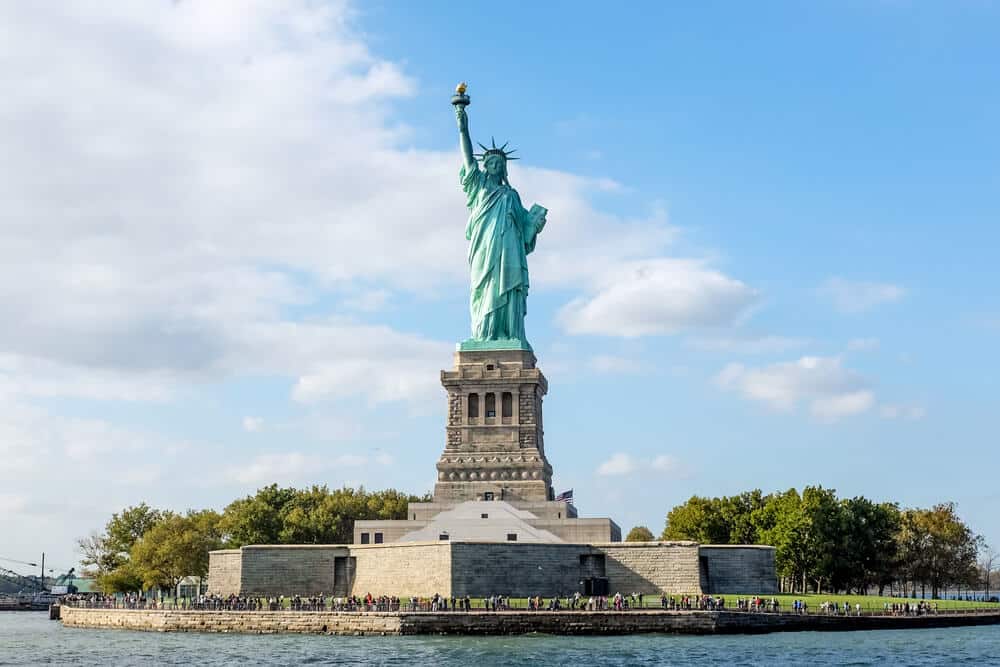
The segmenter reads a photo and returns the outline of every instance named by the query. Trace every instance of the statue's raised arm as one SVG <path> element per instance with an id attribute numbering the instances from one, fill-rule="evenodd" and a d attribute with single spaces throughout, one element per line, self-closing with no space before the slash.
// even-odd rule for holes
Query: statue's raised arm
<path id="1" fill-rule="evenodd" d="M 466 88 L 466 83 L 461 83 L 456 88 L 456 95 L 451 99 L 455 109 L 460 136 L 460 145 L 466 170 L 471 171 L 477 167 L 468 126 L 468 119 L 466 108 L 470 102 L 469 97 L 465 94 Z"/>

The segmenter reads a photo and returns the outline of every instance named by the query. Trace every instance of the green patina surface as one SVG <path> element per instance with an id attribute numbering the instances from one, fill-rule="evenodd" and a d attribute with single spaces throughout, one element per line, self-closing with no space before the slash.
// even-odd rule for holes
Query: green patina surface
<path id="1" fill-rule="evenodd" d="M 547 210 L 536 204 L 529 210 L 522 205 L 519 194 L 508 182 L 507 161 L 513 159 L 505 144 L 498 148 L 494 142 L 479 155 L 473 153 L 466 111 L 469 101 L 463 87 L 451 101 L 455 106 L 463 158 L 460 179 L 469 212 L 465 235 L 469 243 L 471 338 L 458 345 L 461 351 L 500 349 L 532 350 L 525 333 L 524 323 L 529 282 L 527 255 L 534 250 L 537 236 L 545 226 Z"/>
<path id="2" fill-rule="evenodd" d="M 477 351 L 500 350 L 521 350 L 532 351 L 532 348 L 526 340 L 516 339 L 480 340 L 471 338 L 457 344 L 456 348 L 460 351 Z"/>

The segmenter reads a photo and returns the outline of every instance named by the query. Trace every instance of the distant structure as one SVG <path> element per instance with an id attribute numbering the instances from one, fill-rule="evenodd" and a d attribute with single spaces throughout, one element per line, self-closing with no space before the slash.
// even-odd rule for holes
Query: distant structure
<path id="1" fill-rule="evenodd" d="M 537 205 L 526 211 L 506 175 L 509 152 L 493 143 L 479 155 L 473 153 L 466 108 L 471 102 L 462 83 L 453 96 L 463 160 L 460 176 L 470 214 L 466 229 L 469 242 L 471 337 L 456 346 L 453 370 L 440 372 L 447 395 L 446 444 L 438 462 L 433 502 L 411 504 L 406 520 L 356 521 L 353 545 L 260 545 L 210 552 L 209 592 L 224 595 L 332 595 L 465 596 L 604 595 L 618 591 L 652 594 L 770 594 L 778 592 L 773 547 L 752 545 L 723 546 L 681 542 L 622 543 L 620 527 L 609 518 L 580 518 L 570 498 L 554 496 L 551 466 L 545 452 L 542 405 L 549 387 L 524 332 L 528 279 L 527 258 L 546 223 L 547 210 Z"/>

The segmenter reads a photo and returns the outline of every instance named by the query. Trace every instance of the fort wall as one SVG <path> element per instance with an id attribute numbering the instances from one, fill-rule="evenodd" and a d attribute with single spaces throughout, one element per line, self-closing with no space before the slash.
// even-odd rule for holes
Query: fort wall
<path id="1" fill-rule="evenodd" d="M 766 595 L 779 593 L 775 563 L 775 548 L 770 546 L 746 545 L 704 545 L 699 547 L 699 553 L 705 564 L 701 571 L 701 589 L 717 594 L 755 594 Z"/>
<path id="2" fill-rule="evenodd" d="M 430 543 L 413 542 L 384 545 L 351 545 L 350 553 L 356 564 L 352 593 L 362 598 L 369 592 L 375 595 L 394 595 L 399 597 L 440 595 L 449 596 L 453 594 L 452 579 L 452 544 L 446 541 Z"/>
<path id="3" fill-rule="evenodd" d="M 516 597 L 566 595 L 583 591 L 583 580 L 606 577 L 610 592 L 657 594 L 771 594 L 777 592 L 773 548 L 756 546 L 706 546 L 691 542 L 648 542 L 588 544 L 443 541 L 360 545 L 260 545 L 210 553 L 209 592 L 219 595 L 283 596 L 324 594 L 338 596 L 371 594 L 426 597 L 434 594 L 478 597 L 500 594 Z"/>
<path id="4" fill-rule="evenodd" d="M 735 612 L 670 611 L 590 612 L 451 612 L 435 613 L 391 612 L 256 612 L 92 609 L 66 607 L 61 610 L 62 623 L 67 627 L 172 632 L 206 632 L 268 634 L 283 633 L 361 635 L 417 635 L 421 634 L 508 635 L 534 633 L 569 635 L 620 635 L 640 633 L 707 634 L 752 634 L 785 631 L 844 631 L 890 629 L 909 629 L 1000 624 L 1000 612 L 911 616 L 868 616 L 856 617 Z"/>

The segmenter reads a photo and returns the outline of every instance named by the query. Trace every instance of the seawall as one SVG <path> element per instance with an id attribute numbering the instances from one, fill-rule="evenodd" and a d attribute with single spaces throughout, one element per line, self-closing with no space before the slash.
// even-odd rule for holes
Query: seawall
<path id="1" fill-rule="evenodd" d="M 60 613 L 65 627 L 172 632 L 206 632 L 262 634 L 415 635 L 425 634 L 506 635 L 537 633 L 564 635 L 615 635 L 641 633 L 693 634 L 754 634 L 787 631 L 840 631 L 945 627 L 1000 624 L 1000 612 L 932 615 L 913 617 L 874 616 L 850 617 L 710 611 L 671 611 L 649 610 L 622 612 L 594 612 L 578 611 L 542 612 L 515 611 L 499 612 L 297 612 L 289 611 L 269 612 L 95 609 L 64 607 Z"/>

